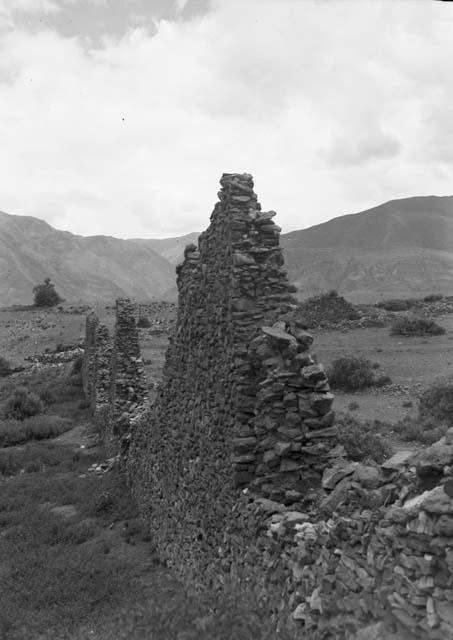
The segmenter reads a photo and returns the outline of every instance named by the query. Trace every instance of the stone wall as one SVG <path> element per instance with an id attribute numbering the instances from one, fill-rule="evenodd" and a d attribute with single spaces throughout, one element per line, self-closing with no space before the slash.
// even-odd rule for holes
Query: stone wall
<path id="1" fill-rule="evenodd" d="M 168 349 L 162 384 L 152 412 L 141 420 L 133 436 L 129 460 L 129 472 L 131 485 L 144 514 L 148 514 L 153 539 L 169 562 L 180 569 L 202 579 L 222 545 L 223 532 L 241 488 L 250 487 L 263 496 L 289 504 L 300 504 L 311 485 L 319 485 L 323 470 L 333 452 L 332 399 L 322 366 L 316 364 L 308 351 L 313 338 L 290 318 L 296 304 L 285 272 L 279 240 L 280 229 L 272 220 L 276 212 L 262 212 L 249 175 L 225 174 L 221 180 L 222 188 L 208 228 L 199 238 L 198 244 L 186 247 L 184 261 L 177 269 L 179 300 L 177 321 Z"/>
<path id="2" fill-rule="evenodd" d="M 117 299 L 116 304 L 116 321 L 110 371 L 110 394 L 109 403 L 111 411 L 111 416 L 106 425 L 105 440 L 107 451 L 112 454 L 118 453 L 128 442 L 130 435 L 130 422 L 142 409 L 142 404 L 146 401 L 147 393 L 146 383 L 140 350 L 138 331 L 135 318 L 136 312 L 136 306 L 128 299 Z"/>
<path id="3" fill-rule="evenodd" d="M 237 583 L 250 584 L 259 596 L 267 598 L 276 622 L 292 630 L 294 638 L 316 640 L 437 640 L 453 638 L 453 428 L 444 439 L 421 453 L 400 452 L 381 466 L 340 460 L 333 466 L 325 470 L 317 501 L 301 511 L 246 493 L 237 500 L 225 530 L 221 553 L 229 570 L 234 569 Z"/>
<path id="4" fill-rule="evenodd" d="M 147 406 L 147 390 L 140 352 L 138 334 L 135 318 L 136 312 L 135 306 L 127 299 L 119 299 L 116 303 L 116 321 L 113 340 L 110 336 L 107 327 L 101 324 L 95 313 L 91 313 L 87 316 L 83 371 L 83 383 L 85 395 L 90 404 L 93 416 L 107 451 L 111 456 L 127 450 L 132 422 Z"/>
<path id="5" fill-rule="evenodd" d="M 452 571 L 453 500 L 449 482 L 440 483 L 423 494 L 423 466 L 432 470 L 432 462 L 409 467 L 410 456 L 400 456 L 381 467 L 345 461 L 341 447 L 336 446 L 332 400 L 324 370 L 308 353 L 313 339 L 291 318 L 292 300 L 278 243 L 279 229 L 272 222 L 273 212 L 262 213 L 249 175 L 225 175 L 208 230 L 200 236 L 199 245 L 186 247 L 184 263 L 178 269 L 179 306 L 176 327 L 168 350 L 163 382 L 154 409 L 142 417 L 134 431 L 128 464 L 130 482 L 157 546 L 166 559 L 187 578 L 212 586 L 229 584 L 256 594 L 257 600 L 266 601 L 276 624 L 291 629 L 295 638 L 399 638 L 453 638 Z M 453 447 L 441 442 L 433 481 L 439 482 L 439 473 L 451 472 Z M 445 458 L 445 446 L 452 450 Z"/>
<path id="6" fill-rule="evenodd" d="M 453 640 L 453 429 L 438 443 L 420 453 L 400 452 L 383 464 L 350 462 L 338 444 L 330 391 L 323 368 L 309 352 L 313 338 L 298 324 L 278 242 L 279 228 L 272 223 L 273 212 L 261 213 L 250 175 L 223 175 L 222 188 L 207 231 L 200 236 L 199 243 L 186 248 L 184 261 L 177 271 L 179 302 L 177 320 L 168 349 L 163 378 L 155 404 L 151 409 L 138 401 L 129 424 L 131 438 L 127 461 L 128 480 L 160 553 L 192 586 L 252 593 L 258 603 L 265 604 L 277 630 L 282 627 L 297 640 Z M 115 343 L 115 350 L 135 359 L 136 332 L 128 304 L 122 305 L 127 317 Z M 133 407 L 128 395 L 110 393 L 110 403 L 119 415 L 123 407 Z M 112 381 L 119 375 L 118 361 L 111 369 Z M 127 389 L 124 380 L 117 389 Z"/>

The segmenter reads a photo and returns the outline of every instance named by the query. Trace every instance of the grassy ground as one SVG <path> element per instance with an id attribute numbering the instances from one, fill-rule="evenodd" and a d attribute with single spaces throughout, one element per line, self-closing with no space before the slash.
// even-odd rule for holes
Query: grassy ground
<path id="1" fill-rule="evenodd" d="M 448 330 L 445 335 L 426 337 L 405 337 L 391 336 L 389 327 L 356 329 L 343 332 L 339 331 L 312 331 L 315 338 L 313 348 L 320 362 L 328 367 L 334 359 L 344 355 L 352 355 L 366 358 L 379 364 L 379 375 L 389 375 L 394 384 L 387 390 L 374 390 L 357 393 L 335 393 L 335 410 L 346 411 L 351 402 L 355 402 L 360 406 L 353 411 L 355 416 L 364 420 L 379 420 L 389 422 L 396 422 L 407 416 L 414 416 L 417 403 L 417 394 L 438 377 L 453 373 L 453 314 L 435 319 Z"/>
<path id="2" fill-rule="evenodd" d="M 87 448 L 86 428 L 76 428 L 55 441 L 35 443 L 8 450 L 12 465 L 0 478 L 0 639 L 5 640 L 87 640 L 146 640 L 244 640 L 252 638 L 267 640 L 276 637 L 262 613 L 237 595 L 219 600 L 210 595 L 202 598 L 187 593 L 168 570 L 158 562 L 151 540 L 147 536 L 123 479 L 115 470 L 99 476 L 90 472 L 88 467 L 102 459 L 102 451 Z"/>

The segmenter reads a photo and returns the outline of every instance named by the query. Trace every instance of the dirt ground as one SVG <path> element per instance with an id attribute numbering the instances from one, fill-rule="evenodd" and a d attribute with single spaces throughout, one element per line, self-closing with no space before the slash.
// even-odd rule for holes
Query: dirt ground
<path id="1" fill-rule="evenodd" d="M 319 361 L 327 367 L 334 359 L 344 355 L 362 356 L 380 365 L 376 375 L 389 375 L 393 383 L 389 388 L 353 394 L 335 393 L 335 410 L 346 411 L 352 402 L 359 405 L 353 412 L 359 419 L 378 420 L 394 423 L 416 411 L 416 394 L 437 378 L 453 373 L 453 314 L 447 314 L 435 320 L 447 330 L 445 335 L 425 337 L 405 337 L 391 336 L 389 327 L 351 329 L 347 330 L 312 330 L 315 339 L 313 349 Z M 73 307 L 69 305 L 64 307 L 64 311 L 26 308 L 16 310 L 0 309 L 0 335 L 1 355 L 10 360 L 13 366 L 22 366 L 27 364 L 25 357 L 43 352 L 47 349 L 54 350 L 58 344 L 70 345 L 80 343 L 84 338 L 86 306 Z M 159 313 L 151 314 L 152 327 L 139 330 L 142 354 L 151 394 L 160 377 L 168 341 L 166 333 L 158 329 Z M 112 306 L 101 305 L 96 310 L 102 320 L 112 331 L 114 326 L 114 310 Z"/>
<path id="2" fill-rule="evenodd" d="M 413 415 L 417 402 L 417 394 L 437 378 L 453 374 L 453 313 L 435 319 L 439 324 L 447 329 L 446 334 L 440 336 L 418 337 L 391 336 L 389 327 L 356 329 L 344 331 L 333 330 L 311 331 L 315 338 L 313 350 L 318 359 L 327 368 L 334 359 L 346 355 L 363 357 L 380 364 L 376 375 L 388 375 L 393 383 L 388 389 L 348 394 L 336 392 L 334 409 L 342 411 L 347 410 L 351 402 L 358 402 L 359 408 L 353 410 L 356 417 L 363 419 L 396 422 L 407 415 Z M 411 402 L 413 406 L 402 406 Z"/>

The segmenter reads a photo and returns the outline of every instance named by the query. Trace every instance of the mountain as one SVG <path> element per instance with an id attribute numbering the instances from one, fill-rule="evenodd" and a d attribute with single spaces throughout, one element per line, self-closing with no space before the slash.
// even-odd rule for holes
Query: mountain
<path id="1" fill-rule="evenodd" d="M 434 292 L 453 293 L 453 196 L 440 197 L 428 196 L 394 200 L 362 212 L 341 216 L 307 229 L 282 234 L 281 241 L 290 278 L 299 288 L 299 296 L 303 297 L 331 289 L 336 289 L 353 301 L 374 301 L 382 297 L 418 296 Z M 181 259 L 185 245 L 196 242 L 198 234 L 194 233 L 175 238 L 122 240 L 106 236 L 83 237 L 57 230 L 37 218 L 0 213 L 0 305 L 32 303 L 32 287 L 49 276 L 56 285 L 57 290 L 66 300 L 107 301 L 124 294 L 144 301 L 153 297 L 174 299 L 176 295 L 174 265 Z"/>
<path id="2" fill-rule="evenodd" d="M 453 271 L 453 196 L 440 197 L 428 196 L 393 200 L 363 212 L 341 216 L 310 228 L 281 235 L 281 243 L 284 248 L 286 264 L 292 281 L 298 286 L 301 297 L 333 288 L 347 295 L 351 300 L 372 301 L 381 297 L 423 295 L 431 292 L 452 293 Z"/>
<path id="3" fill-rule="evenodd" d="M 0 212 L 0 306 L 15 304 L 31 304 L 33 300 L 32 287 L 49 276 L 62 297 L 70 301 L 83 300 L 90 302 L 113 299 L 120 296 L 129 296 L 140 299 L 148 299 L 154 296 L 159 297 L 174 286 L 174 266 L 148 244 L 131 240 L 123 240 L 105 236 L 83 237 L 55 229 L 42 220 L 33 217 L 11 215 Z"/>

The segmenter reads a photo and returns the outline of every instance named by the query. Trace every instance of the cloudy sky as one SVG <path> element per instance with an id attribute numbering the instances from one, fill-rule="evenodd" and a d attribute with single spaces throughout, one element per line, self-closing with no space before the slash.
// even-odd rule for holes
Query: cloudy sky
<path id="1" fill-rule="evenodd" d="M 453 7 L 447 3 L 418 1 L 272 0 L 0 0 L 0 211 L 42 217 L 55 227 L 86 235 L 103 233 L 123 237 L 163 237 L 206 228 L 222 172 L 248 172 L 254 174 L 256 190 L 264 209 L 275 209 L 284 231 L 310 226 L 341 214 L 362 210 L 390 199 L 412 195 L 453 194 Z"/>

